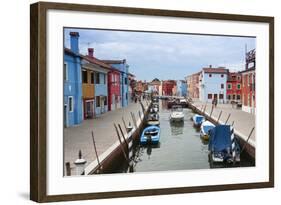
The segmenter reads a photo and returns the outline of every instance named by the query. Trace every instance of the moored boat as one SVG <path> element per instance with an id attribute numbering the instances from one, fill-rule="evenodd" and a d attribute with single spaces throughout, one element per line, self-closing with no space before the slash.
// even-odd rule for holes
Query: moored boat
<path id="1" fill-rule="evenodd" d="M 205 121 L 203 122 L 202 123 L 200 129 L 200 137 L 204 140 L 206 141 L 209 140 L 209 131 L 215 127 L 215 125 L 209 121 Z"/>
<path id="2" fill-rule="evenodd" d="M 159 126 L 160 124 L 159 118 L 159 114 L 157 113 L 150 113 L 148 116 L 147 121 L 147 125 L 152 125 Z"/>
<path id="3" fill-rule="evenodd" d="M 205 117 L 201 115 L 197 114 L 195 114 L 192 119 L 193 121 L 194 126 L 196 127 L 200 127 L 203 122 L 205 121 Z"/>
<path id="4" fill-rule="evenodd" d="M 209 149 L 210 159 L 212 163 L 219 163 L 226 162 L 231 163 L 236 162 L 240 162 L 240 147 L 236 138 L 234 135 L 234 131 L 232 126 L 226 125 L 217 125 L 216 127 L 210 130 L 209 147 Z"/>
<path id="5" fill-rule="evenodd" d="M 183 122 L 184 120 L 184 115 L 182 106 L 180 106 L 176 105 L 178 106 L 173 106 L 172 109 L 170 116 L 170 121 L 173 122 Z"/>
<path id="6" fill-rule="evenodd" d="M 149 126 L 145 128 L 142 133 L 140 140 L 140 144 L 144 145 L 147 144 L 158 144 L 160 139 L 160 128 L 157 126 Z"/>

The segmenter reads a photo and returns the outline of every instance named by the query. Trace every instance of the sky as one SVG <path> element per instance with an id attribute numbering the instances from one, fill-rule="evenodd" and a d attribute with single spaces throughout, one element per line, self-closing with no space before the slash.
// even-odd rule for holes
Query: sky
<path id="1" fill-rule="evenodd" d="M 135 75 L 137 80 L 143 80 L 150 81 L 156 78 L 163 80 L 182 80 L 189 75 L 199 71 L 204 67 L 211 65 L 215 67 L 221 66 L 225 67 L 231 71 L 239 71 L 244 69 L 245 65 L 245 49 L 250 50 L 256 48 L 256 39 L 253 37 L 242 37 L 205 35 L 183 34 L 148 32 L 116 31 L 108 30 L 82 29 L 64 28 L 64 46 L 70 48 L 70 38 L 69 33 L 73 31 L 79 32 L 79 49 L 81 54 L 87 54 L 88 47 L 94 48 L 94 56 L 99 59 L 104 60 L 117 60 L 126 59 L 129 66 L 129 72 Z"/>

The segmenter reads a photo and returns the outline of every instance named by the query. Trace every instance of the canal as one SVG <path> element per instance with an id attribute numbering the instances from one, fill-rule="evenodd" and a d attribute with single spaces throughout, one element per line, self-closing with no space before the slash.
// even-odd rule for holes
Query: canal
<path id="1" fill-rule="evenodd" d="M 161 133 L 160 136 L 160 143 L 156 146 L 147 145 L 143 146 L 139 145 L 134 148 L 135 157 L 134 158 L 134 165 L 133 172 L 160 171 L 179 170 L 202 169 L 217 168 L 230 166 L 225 164 L 216 165 L 215 167 L 209 163 L 208 156 L 208 144 L 202 141 L 199 134 L 199 130 L 195 129 L 191 120 L 191 118 L 194 114 L 192 110 L 187 108 L 184 111 L 185 118 L 183 123 L 171 123 L 169 119 L 171 111 L 167 107 L 167 101 L 163 100 L 159 100 L 159 112 Z M 255 166 L 254 160 L 250 159 L 249 157 L 242 153 L 240 163 L 233 166 L 241 166 L 245 167 L 250 166 Z"/>

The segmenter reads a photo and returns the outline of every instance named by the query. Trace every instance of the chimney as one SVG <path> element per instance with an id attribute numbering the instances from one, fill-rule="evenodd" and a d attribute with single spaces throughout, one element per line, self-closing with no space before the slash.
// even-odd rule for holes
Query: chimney
<path id="1" fill-rule="evenodd" d="M 88 48 L 88 56 L 93 57 L 94 57 L 94 49 L 92 48 Z"/>
<path id="2" fill-rule="evenodd" d="M 70 46 L 72 51 L 77 54 L 79 53 L 79 33 L 77 32 L 70 32 Z"/>
<path id="3" fill-rule="evenodd" d="M 209 68 L 212 68 L 212 65 L 209 65 Z"/>

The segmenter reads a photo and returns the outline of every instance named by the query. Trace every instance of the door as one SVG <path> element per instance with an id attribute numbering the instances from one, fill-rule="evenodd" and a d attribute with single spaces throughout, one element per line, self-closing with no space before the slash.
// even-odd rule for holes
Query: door
<path id="1" fill-rule="evenodd" d="M 100 101 L 101 109 L 101 113 L 104 113 L 105 112 L 105 108 L 104 101 L 105 101 L 104 96 L 101 96 Z"/>
<path id="2" fill-rule="evenodd" d="M 93 115 L 94 111 L 94 107 L 93 102 L 95 101 L 91 100 L 90 101 L 86 101 L 85 112 L 86 118 L 93 118 L 94 114 Z"/>
<path id="3" fill-rule="evenodd" d="M 63 117 L 64 123 L 64 127 L 68 127 L 68 123 L 67 110 L 67 106 L 65 103 L 64 107 L 64 111 L 62 112 L 64 112 Z"/>

